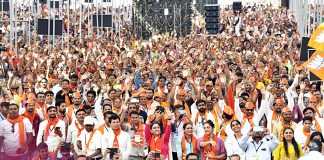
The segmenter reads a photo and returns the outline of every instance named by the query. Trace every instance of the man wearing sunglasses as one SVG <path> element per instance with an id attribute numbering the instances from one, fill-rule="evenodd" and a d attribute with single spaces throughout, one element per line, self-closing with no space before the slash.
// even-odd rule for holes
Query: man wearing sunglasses
<path id="1" fill-rule="evenodd" d="M 8 118 L 0 123 L 0 149 L 3 145 L 3 149 L 5 154 L 3 159 L 9 160 L 28 159 L 27 150 L 32 140 L 33 135 L 32 134 L 32 125 L 28 119 L 18 114 L 19 109 L 18 105 L 13 103 L 9 105 L 8 114 Z"/>

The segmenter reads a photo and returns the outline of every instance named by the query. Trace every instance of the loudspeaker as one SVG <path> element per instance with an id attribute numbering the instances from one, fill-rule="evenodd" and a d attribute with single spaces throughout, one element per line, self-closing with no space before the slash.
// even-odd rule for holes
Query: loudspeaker
<path id="1" fill-rule="evenodd" d="M 242 2 L 233 2 L 233 10 L 236 11 L 240 11 L 242 8 Z"/>
<path id="2" fill-rule="evenodd" d="M 309 57 L 308 56 L 308 50 L 310 49 L 314 49 L 310 47 L 308 47 L 308 43 L 310 39 L 309 37 L 302 37 L 301 47 L 300 60 L 301 61 L 307 62 L 305 61 L 307 61 Z"/>
<path id="3" fill-rule="evenodd" d="M 95 27 L 99 26 L 97 27 L 112 27 L 113 22 L 112 19 L 112 15 L 106 15 L 94 14 L 92 20 L 93 18 L 93 26 Z M 97 22 L 97 16 L 98 18 L 98 25 Z"/>
<path id="4" fill-rule="evenodd" d="M 50 20 L 46 19 L 38 19 L 38 25 L 37 30 L 38 28 L 38 34 L 43 35 L 53 35 L 54 33 L 53 25 L 53 21 L 51 18 Z M 55 35 L 57 36 L 61 36 L 63 32 L 63 20 L 55 20 Z M 50 29 L 50 33 L 48 33 L 48 28 Z"/>
<path id="5" fill-rule="evenodd" d="M 281 0 L 281 7 L 289 9 L 289 0 Z"/>
<path id="6" fill-rule="evenodd" d="M 208 4 L 204 6 L 205 12 L 205 23 L 206 21 L 205 27 L 208 34 L 217 34 L 219 31 L 219 24 L 220 10 L 220 6 L 216 4 Z"/>
<path id="7" fill-rule="evenodd" d="M 1 2 L 0 0 L 0 11 L 10 11 L 10 5 L 8 1 L 5 1 Z"/>

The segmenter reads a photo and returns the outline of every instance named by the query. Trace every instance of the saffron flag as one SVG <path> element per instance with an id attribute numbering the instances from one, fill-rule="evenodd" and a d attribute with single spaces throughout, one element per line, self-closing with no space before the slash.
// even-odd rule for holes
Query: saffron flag
<path id="1" fill-rule="evenodd" d="M 324 23 L 320 24 L 322 25 L 319 25 L 311 37 L 311 39 L 309 41 L 308 46 L 324 52 Z"/>
<path id="2" fill-rule="evenodd" d="M 305 67 L 311 72 L 317 76 L 322 80 L 324 80 L 324 52 L 318 51 L 316 51 L 309 59 L 309 60 L 302 65 Z"/>

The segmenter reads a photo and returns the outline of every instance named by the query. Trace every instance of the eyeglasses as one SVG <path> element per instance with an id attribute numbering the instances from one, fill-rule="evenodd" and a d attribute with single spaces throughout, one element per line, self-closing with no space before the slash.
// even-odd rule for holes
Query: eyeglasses
<path id="1" fill-rule="evenodd" d="M 246 111 L 253 112 L 255 110 L 253 109 L 246 109 Z"/>

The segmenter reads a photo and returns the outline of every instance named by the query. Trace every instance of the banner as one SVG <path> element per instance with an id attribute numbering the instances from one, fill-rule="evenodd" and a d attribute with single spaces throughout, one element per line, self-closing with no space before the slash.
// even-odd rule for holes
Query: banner
<path id="1" fill-rule="evenodd" d="M 320 24 L 322 25 L 319 25 L 311 37 L 311 39 L 309 41 L 308 46 L 316 49 L 319 51 L 323 51 L 324 53 L 324 23 Z"/>
<path id="2" fill-rule="evenodd" d="M 317 76 L 322 80 L 324 80 L 324 52 L 318 51 L 318 50 L 308 59 L 309 60 L 302 65 L 304 66 L 311 72 Z"/>

